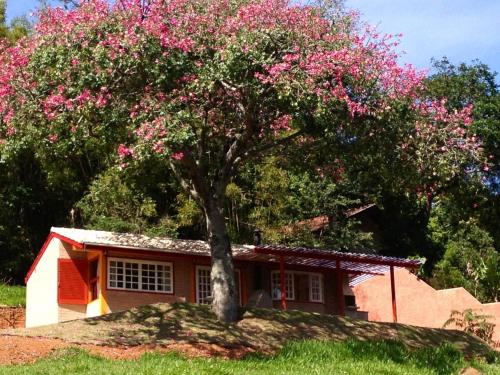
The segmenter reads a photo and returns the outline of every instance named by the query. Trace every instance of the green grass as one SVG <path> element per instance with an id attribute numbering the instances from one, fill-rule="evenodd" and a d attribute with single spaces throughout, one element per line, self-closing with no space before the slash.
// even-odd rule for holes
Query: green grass
<path id="1" fill-rule="evenodd" d="M 90 355 L 86 352 L 79 349 L 68 349 L 57 352 L 53 356 L 30 365 L 0 367 L 0 373 L 5 375 L 38 374 L 123 374 L 127 373 L 140 374 L 257 374 L 265 375 L 292 374 L 398 374 L 411 375 L 434 374 L 438 375 L 457 374 L 462 369 L 470 365 L 458 350 L 448 344 L 432 349 L 409 350 L 403 343 L 392 341 L 366 342 L 350 340 L 342 343 L 335 342 L 305 341 L 287 344 L 279 353 L 271 357 L 253 355 L 241 360 L 205 359 L 187 359 L 175 353 L 165 354 L 149 353 L 136 360 L 122 361 L 113 361 Z M 485 374 L 499 374 L 498 354 L 492 354 L 490 360 L 495 363 L 473 363 Z"/>
<path id="2" fill-rule="evenodd" d="M 23 286 L 15 286 L 2 283 L 0 286 L 0 305 L 15 306 L 26 306 L 26 288 Z"/>

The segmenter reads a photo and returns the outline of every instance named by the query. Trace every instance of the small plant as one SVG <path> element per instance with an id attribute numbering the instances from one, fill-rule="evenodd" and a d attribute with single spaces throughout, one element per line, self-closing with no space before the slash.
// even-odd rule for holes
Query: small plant
<path id="1" fill-rule="evenodd" d="M 491 316 L 477 313 L 472 310 L 474 309 L 467 309 L 461 312 L 456 310 L 452 311 L 449 319 L 445 323 L 443 328 L 453 325 L 458 329 L 476 336 L 487 342 L 494 347 L 500 347 L 500 342 L 495 342 L 492 338 L 495 326 L 495 324 L 490 321 Z"/>

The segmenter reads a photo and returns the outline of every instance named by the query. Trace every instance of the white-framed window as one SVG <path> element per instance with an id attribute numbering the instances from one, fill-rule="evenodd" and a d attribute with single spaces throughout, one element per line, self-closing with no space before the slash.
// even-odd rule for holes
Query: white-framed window
<path id="1" fill-rule="evenodd" d="M 323 274 L 317 273 L 294 271 L 285 271 L 285 296 L 286 300 L 295 300 L 298 292 L 298 300 L 306 302 L 324 302 L 323 283 Z M 281 280 L 280 271 L 271 271 L 271 282 L 272 300 L 281 300 Z M 299 284 L 299 290 L 297 293 L 295 282 L 296 277 Z M 308 288 L 304 291 L 300 286 L 305 284 Z"/>
<path id="2" fill-rule="evenodd" d="M 279 271 L 272 271 L 271 276 L 271 284 L 272 296 L 273 300 L 281 300 L 281 276 Z M 294 274 L 292 272 L 285 272 L 285 296 L 286 300 L 295 300 Z"/>
<path id="3" fill-rule="evenodd" d="M 211 272 L 211 268 L 207 266 L 196 266 L 196 302 L 202 304 L 209 304 L 211 295 L 211 280 L 210 276 Z"/>
<path id="4" fill-rule="evenodd" d="M 209 304 L 211 301 L 211 267 L 207 266 L 196 266 L 196 302 L 202 304 Z M 235 269 L 235 279 L 236 297 L 241 306 L 241 285 L 240 281 L 241 275 L 239 269 Z"/>
<path id="5" fill-rule="evenodd" d="M 173 280 L 172 263 L 141 260 L 135 260 L 120 258 L 108 258 L 108 289 L 125 290 L 142 291 L 162 293 L 173 293 Z"/>
<path id="6" fill-rule="evenodd" d="M 309 276 L 309 300 L 312 302 L 323 302 L 323 284 L 322 275 L 317 273 L 310 273 Z"/>

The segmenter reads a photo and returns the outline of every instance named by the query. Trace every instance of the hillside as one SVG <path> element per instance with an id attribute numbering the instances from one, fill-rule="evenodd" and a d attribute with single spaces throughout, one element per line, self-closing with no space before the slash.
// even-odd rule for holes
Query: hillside
<path id="1" fill-rule="evenodd" d="M 212 344 L 226 348 L 238 348 L 253 352 L 272 353 L 283 347 L 287 342 L 307 339 L 320 340 L 343 341 L 350 339 L 365 341 L 397 340 L 410 349 L 438 347 L 449 341 L 466 356 L 484 356 L 491 351 L 490 347 L 479 339 L 459 331 L 416 327 L 401 324 L 369 322 L 350 318 L 295 311 L 286 311 L 259 309 L 253 309 L 245 312 L 242 320 L 235 324 L 223 324 L 217 321 L 208 306 L 178 303 L 149 305 L 99 317 L 72 321 L 58 324 L 30 329 L 18 329 L 3 331 L 9 335 L 51 338 L 58 338 L 70 343 L 111 346 L 166 345 L 183 343 Z"/>

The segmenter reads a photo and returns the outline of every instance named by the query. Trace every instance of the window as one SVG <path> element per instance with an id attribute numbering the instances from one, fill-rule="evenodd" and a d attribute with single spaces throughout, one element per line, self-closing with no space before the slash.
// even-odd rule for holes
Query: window
<path id="1" fill-rule="evenodd" d="M 197 303 L 204 304 L 208 304 L 212 301 L 210 300 L 211 294 L 211 285 L 210 274 L 211 270 L 210 267 L 206 267 L 198 266 L 196 269 L 196 282 L 197 288 L 196 299 Z"/>
<path id="2" fill-rule="evenodd" d="M 196 302 L 203 304 L 211 304 L 211 268 L 207 266 L 196 266 Z M 236 298 L 241 306 L 240 280 L 240 270 L 236 268 L 235 273 L 235 278 Z"/>
<path id="3" fill-rule="evenodd" d="M 319 273 L 313 273 L 293 271 L 285 271 L 285 292 L 286 300 L 296 300 L 300 302 L 324 302 L 323 295 L 323 276 Z M 271 276 L 271 287 L 273 300 L 281 300 L 281 286 L 280 271 L 272 271 Z"/>
<path id="4" fill-rule="evenodd" d="M 355 296 L 353 295 L 346 295 L 344 296 L 345 306 L 350 307 L 357 307 L 356 304 Z"/>
<path id="5" fill-rule="evenodd" d="M 139 261 L 115 258 L 109 258 L 108 263 L 108 288 L 112 289 L 129 290 L 169 293 L 173 293 L 172 267 L 171 263 L 148 261 Z"/>
<path id="6" fill-rule="evenodd" d="M 273 300 L 281 300 L 281 277 L 279 271 L 273 271 L 271 275 L 272 279 L 271 281 L 272 296 Z M 294 285 L 294 274 L 290 272 L 285 272 L 285 296 L 286 300 L 295 300 Z"/>
<path id="7" fill-rule="evenodd" d="M 322 278 L 322 274 L 309 274 L 309 300 L 312 302 L 323 302 Z"/>

